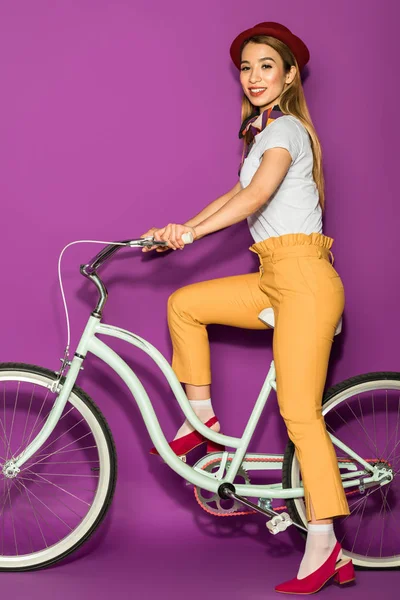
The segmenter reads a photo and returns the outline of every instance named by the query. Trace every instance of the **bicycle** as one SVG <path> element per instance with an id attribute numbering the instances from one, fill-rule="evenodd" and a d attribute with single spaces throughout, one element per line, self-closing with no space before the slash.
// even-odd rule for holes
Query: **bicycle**
<path id="1" fill-rule="evenodd" d="M 43 568 L 63 559 L 83 544 L 102 522 L 112 501 L 117 475 L 117 458 L 112 434 L 101 411 L 76 382 L 86 356 L 91 353 L 110 366 L 125 382 L 137 403 L 152 442 L 167 465 L 193 486 L 196 500 L 204 510 L 218 517 L 235 516 L 257 513 L 268 518 L 267 528 L 274 535 L 293 525 L 305 536 L 307 525 L 301 475 L 292 442 L 288 442 L 284 455 L 246 453 L 271 391 L 276 391 L 275 372 L 273 360 L 241 438 L 233 437 L 208 429 L 196 416 L 179 381 L 164 356 L 148 341 L 126 330 L 100 322 L 108 293 L 97 271 L 121 248 L 166 245 L 151 238 L 141 238 L 107 244 L 90 262 L 80 267 L 80 272 L 96 286 L 98 293 L 97 303 L 88 320 L 73 357 L 69 360 L 69 320 L 62 284 L 59 258 L 59 272 L 68 328 L 68 345 L 59 372 L 32 365 L 16 363 L 0 363 L 0 453 L 2 480 L 0 499 L 1 536 L 0 570 L 23 571 Z M 345 554 L 358 566 L 372 568 L 391 568 L 400 566 L 400 538 L 395 515 L 399 493 L 395 490 L 399 472 L 400 372 L 385 372 L 360 375 L 337 384 L 326 392 L 323 401 L 323 412 L 333 444 L 343 455 L 337 458 L 351 513 L 337 524 L 337 533 Z M 161 428 L 149 397 L 139 379 L 119 355 L 97 336 L 116 337 L 142 350 L 151 357 L 166 379 L 187 419 L 196 430 L 223 449 L 201 457 L 192 467 L 171 450 Z M 253 471 L 282 470 L 282 480 L 269 485 L 253 485 L 248 472 Z M 268 308 L 258 316 L 273 328 L 273 310 Z M 274 507 L 273 500 L 286 500 L 286 506 Z M 375 536 L 374 524 L 381 528 Z"/>

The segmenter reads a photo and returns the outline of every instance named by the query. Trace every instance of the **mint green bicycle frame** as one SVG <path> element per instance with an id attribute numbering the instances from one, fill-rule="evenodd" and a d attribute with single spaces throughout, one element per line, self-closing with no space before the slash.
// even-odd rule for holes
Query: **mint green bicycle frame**
<path id="1" fill-rule="evenodd" d="M 274 365 L 273 361 L 245 429 L 241 438 L 232 437 L 213 431 L 201 422 L 193 410 L 181 385 L 170 365 L 161 353 L 152 345 L 141 337 L 118 327 L 102 324 L 98 317 L 91 316 L 86 326 L 64 383 L 45 424 L 37 436 L 23 452 L 13 460 L 14 465 L 19 468 L 40 448 L 51 434 L 63 411 L 87 353 L 92 353 L 109 365 L 127 385 L 137 403 L 151 439 L 163 460 L 177 473 L 189 482 L 203 489 L 216 493 L 221 483 L 233 483 L 240 466 L 245 466 L 246 451 L 272 389 L 276 389 Z M 100 334 L 121 339 L 142 350 L 150 356 L 165 376 L 186 418 L 198 432 L 213 441 L 236 449 L 233 454 L 223 453 L 222 461 L 225 465 L 228 456 L 234 458 L 224 479 L 217 479 L 218 474 L 209 473 L 186 464 L 171 450 L 161 428 L 149 397 L 140 381 L 127 364 L 118 354 L 96 336 Z M 334 436 L 330 435 L 333 443 L 372 474 L 369 478 L 357 479 L 366 471 L 357 471 L 356 463 L 339 461 L 339 466 L 352 472 L 341 477 L 352 479 L 343 481 L 344 489 L 377 481 L 378 477 L 374 473 L 374 468 Z M 254 485 L 248 484 L 241 485 L 235 484 L 236 493 L 243 496 L 274 499 L 278 497 L 282 499 L 304 497 L 304 487 L 282 489 L 282 484 Z M 248 458 L 272 458 L 274 462 L 251 463 L 251 469 L 282 469 L 283 455 L 248 454 Z"/>
<path id="2" fill-rule="evenodd" d="M 216 493 L 223 483 L 233 484 L 240 467 L 256 470 L 282 470 L 283 455 L 263 454 L 245 454 L 272 389 L 276 390 L 274 361 L 271 365 L 241 438 L 231 437 L 208 428 L 195 414 L 181 385 L 170 365 L 161 353 L 151 344 L 141 337 L 121 328 L 101 323 L 102 312 L 107 298 L 107 291 L 96 270 L 122 246 L 139 247 L 152 244 L 152 238 L 113 243 L 103 250 L 90 263 L 81 266 L 81 273 L 93 281 L 98 289 L 100 298 L 96 308 L 90 316 L 71 362 L 62 365 L 69 364 L 69 370 L 62 385 L 61 376 L 52 391 L 59 392 L 52 409 L 39 433 L 23 451 L 9 463 L 17 470 L 39 450 L 51 434 L 61 416 L 79 374 L 83 361 L 88 353 L 92 353 L 111 367 L 127 385 L 137 403 L 151 439 L 159 454 L 169 467 L 189 482 L 205 490 Z M 150 356 L 167 380 L 186 418 L 197 431 L 208 439 L 218 444 L 234 448 L 235 452 L 220 452 L 207 455 L 192 468 L 174 453 L 163 433 L 149 397 L 141 382 L 124 360 L 104 342 L 97 335 L 109 336 L 120 339 L 140 349 Z M 332 442 L 354 461 L 338 461 L 339 467 L 348 471 L 341 475 L 344 488 L 363 486 L 383 480 L 386 476 L 333 435 L 329 434 Z M 304 487 L 282 489 L 282 482 L 267 485 L 235 484 L 235 494 L 242 496 L 270 499 L 284 499 L 304 497 Z M 209 456 L 221 457 L 220 467 L 216 473 L 208 472 L 200 468 L 209 460 Z M 227 472 L 225 468 L 228 458 L 232 461 Z M 360 471 L 356 463 L 365 468 Z M 246 458 L 253 459 L 246 462 Z"/>

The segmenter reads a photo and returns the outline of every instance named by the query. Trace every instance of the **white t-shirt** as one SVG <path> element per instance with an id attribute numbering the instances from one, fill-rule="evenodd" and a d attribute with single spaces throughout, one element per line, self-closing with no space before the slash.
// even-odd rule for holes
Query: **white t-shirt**
<path id="1" fill-rule="evenodd" d="M 281 183 L 265 205 L 247 218 L 252 237 L 257 242 L 272 237 L 293 233 L 301 233 L 310 234 L 314 232 L 322 233 L 322 212 L 319 203 L 318 191 L 312 175 L 313 157 L 310 138 L 306 129 L 299 120 L 291 115 L 285 115 L 278 118 L 255 136 L 253 145 L 243 164 L 240 174 L 240 181 L 242 188 L 246 187 L 251 181 L 260 164 L 264 151 L 276 147 L 282 147 L 288 150 L 292 158 L 292 162 L 286 175 Z"/>

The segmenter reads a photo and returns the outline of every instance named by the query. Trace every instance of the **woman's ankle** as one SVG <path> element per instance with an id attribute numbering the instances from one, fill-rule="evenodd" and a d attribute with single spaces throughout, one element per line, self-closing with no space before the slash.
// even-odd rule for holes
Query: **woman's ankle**
<path id="1" fill-rule="evenodd" d="M 194 411 L 199 419 L 204 423 L 205 423 L 215 416 L 213 409 L 207 408 L 203 410 L 199 410 L 194 406 Z M 174 439 L 178 439 L 194 431 L 194 427 L 190 424 L 188 420 L 186 419 L 178 431 Z M 212 425 L 211 428 L 213 431 L 220 432 L 220 424 L 218 421 Z"/>

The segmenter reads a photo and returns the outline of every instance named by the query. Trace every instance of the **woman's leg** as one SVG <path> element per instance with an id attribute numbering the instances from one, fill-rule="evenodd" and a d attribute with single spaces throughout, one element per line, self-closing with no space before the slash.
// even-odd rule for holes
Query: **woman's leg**
<path id="1" fill-rule="evenodd" d="M 211 385 L 197 386 L 190 384 L 185 384 L 186 394 L 189 400 L 194 401 L 204 401 L 210 397 L 211 389 Z"/>
<path id="2" fill-rule="evenodd" d="M 300 465 L 305 493 L 307 519 L 310 523 L 305 552 L 297 577 L 303 579 L 315 571 L 329 558 L 336 544 L 332 517 L 349 514 L 349 509 L 340 476 L 335 450 L 327 432 L 322 412 L 322 399 L 331 348 L 336 326 L 344 307 L 344 296 L 343 287 L 340 279 L 326 259 L 312 256 L 300 256 L 305 250 L 301 248 L 299 256 L 266 263 L 263 282 L 274 306 L 275 326 L 273 345 L 279 407 L 286 424 L 289 436 L 295 446 L 296 455 Z"/>
<path id="3" fill-rule="evenodd" d="M 204 423 L 214 414 L 211 404 L 200 405 L 211 398 L 210 387 L 211 381 L 210 352 L 207 329 L 208 324 L 219 324 L 250 329 L 269 329 L 266 325 L 258 319 L 259 311 L 272 306 L 267 296 L 259 287 L 260 274 L 254 273 L 211 280 L 189 285 L 179 289 L 170 296 L 168 303 L 168 321 L 173 348 L 172 367 L 180 381 L 185 383 L 187 396 L 192 402 L 192 407 Z M 176 435 L 175 439 L 192 432 L 193 428 L 186 420 Z M 219 422 L 212 427 L 219 432 Z"/>
<path id="4" fill-rule="evenodd" d="M 336 325 L 343 308 L 343 288 L 339 278 L 323 280 L 322 271 L 317 290 L 312 288 L 313 275 L 307 275 L 306 258 L 299 259 L 303 264 L 304 275 L 299 271 L 291 273 L 292 285 L 298 285 L 298 293 L 283 291 L 275 309 L 275 327 L 273 344 L 274 358 L 277 376 L 278 401 L 281 414 L 285 421 L 289 436 L 296 448 L 296 455 L 300 464 L 305 492 L 308 522 L 312 520 L 311 504 L 314 512 L 314 521 L 328 520 L 335 516 L 349 514 L 348 506 L 341 480 L 335 451 L 327 431 L 322 413 L 322 398 L 331 347 Z M 285 269 L 284 262 L 292 262 L 283 260 L 279 265 L 280 271 Z M 290 272 L 293 265 L 286 264 Z"/>

